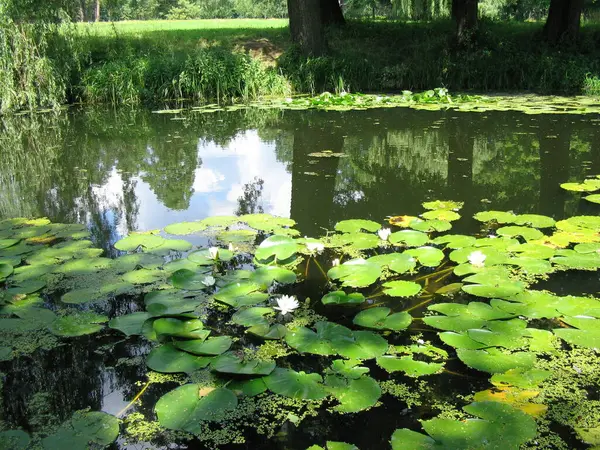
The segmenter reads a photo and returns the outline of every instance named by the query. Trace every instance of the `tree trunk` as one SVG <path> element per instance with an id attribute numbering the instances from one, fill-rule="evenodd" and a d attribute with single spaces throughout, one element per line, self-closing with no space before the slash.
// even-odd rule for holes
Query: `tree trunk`
<path id="1" fill-rule="evenodd" d="M 478 18 L 478 0 L 452 0 L 452 16 L 456 26 L 456 37 L 459 45 L 465 45 L 472 41 L 477 28 Z"/>
<path id="2" fill-rule="evenodd" d="M 98 22 L 100 21 L 100 0 L 96 0 L 95 3 L 95 21 Z"/>
<path id="3" fill-rule="evenodd" d="M 326 26 L 334 24 L 337 25 L 341 25 L 345 24 L 345 18 L 344 18 L 341 6 L 338 0 L 321 0 L 321 19 L 322 23 Z"/>
<path id="4" fill-rule="evenodd" d="M 85 0 L 80 0 L 79 5 L 79 18 L 81 22 L 85 22 L 86 20 L 86 7 Z"/>
<path id="5" fill-rule="evenodd" d="M 299 46 L 305 55 L 316 56 L 322 55 L 325 51 L 326 43 L 325 45 L 324 29 L 321 17 L 321 9 L 320 0 L 288 0 L 288 9 L 291 35 L 293 42 Z"/>
<path id="6" fill-rule="evenodd" d="M 583 0 L 551 0 L 548 17 L 543 31 L 545 39 L 551 44 L 555 44 L 563 40 L 576 38 L 578 34 L 580 26 L 581 16 L 583 5 Z"/>

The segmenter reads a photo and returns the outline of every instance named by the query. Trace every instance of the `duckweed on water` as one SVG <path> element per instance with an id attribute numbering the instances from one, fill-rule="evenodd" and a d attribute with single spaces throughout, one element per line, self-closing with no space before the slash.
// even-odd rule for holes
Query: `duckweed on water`
<path id="1" fill-rule="evenodd" d="M 148 373 L 133 404 L 123 410 L 124 440 L 162 444 L 199 438 L 208 448 L 245 442 L 249 432 L 273 438 L 287 422 L 297 426 L 306 420 L 327 420 L 341 414 L 369 414 L 370 409 L 399 405 L 412 419 L 427 418 L 411 429 L 399 428 L 389 438 L 392 449 L 485 447 L 512 448 L 568 444 L 553 427 L 565 427 L 580 444 L 596 445 L 600 419 L 600 403 L 591 396 L 599 387 L 600 301 L 590 296 L 558 295 L 534 288 L 536 282 L 564 271 L 600 269 L 600 217 L 583 215 L 558 222 L 546 216 L 487 211 L 474 215 L 482 224 L 482 235 L 466 236 L 451 232 L 463 203 L 451 201 L 427 202 L 422 217 L 396 216 L 387 219 L 394 229 L 385 232 L 380 222 L 358 219 L 342 221 L 323 238 L 298 238 L 293 221 L 265 215 L 226 216 L 171 225 L 162 232 L 135 233 L 114 244 L 123 254 L 111 260 L 92 247 L 83 230 L 43 220 L 10 219 L 0 222 L 0 250 L 2 285 L 0 331 L 4 343 L 0 354 L 7 362 L 21 355 L 49 351 L 90 334 L 105 339 L 118 336 L 122 344 L 138 345 Z M 67 441 L 85 447 L 89 441 L 102 448 L 113 442 L 120 431 L 116 416 L 83 410 L 48 432 L 32 417 L 33 435 L 8 427 L 3 433 L 24 447 L 31 438 L 50 450 Z M 212 245 L 214 237 L 241 230 L 249 231 L 245 247 L 199 247 L 167 235 L 201 236 Z M 441 383 L 459 376 L 461 389 L 444 392 Z M 329 441 L 323 449 L 355 448 L 352 443 Z M 282 296 L 298 298 L 283 309 Z M 118 367 L 140 367 L 119 359 Z M 148 387 L 159 401 L 149 404 Z"/>

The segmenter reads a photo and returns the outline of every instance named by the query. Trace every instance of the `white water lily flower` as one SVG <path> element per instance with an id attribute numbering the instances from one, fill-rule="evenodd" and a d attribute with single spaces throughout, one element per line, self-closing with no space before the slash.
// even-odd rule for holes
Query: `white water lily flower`
<path id="1" fill-rule="evenodd" d="M 333 267 L 341 265 L 340 264 L 340 260 L 336 258 L 332 261 L 332 265 Z"/>
<path id="2" fill-rule="evenodd" d="M 325 248 L 324 244 L 323 244 L 319 242 L 308 242 L 307 241 L 306 246 L 309 252 L 314 253 L 321 253 L 324 249 Z"/>
<path id="3" fill-rule="evenodd" d="M 233 246 L 234 245 L 230 242 L 228 246 L 228 250 L 232 252 L 234 252 L 238 249 L 237 248 Z"/>
<path id="4" fill-rule="evenodd" d="M 377 233 L 380 239 L 384 241 L 387 241 L 389 238 L 392 232 L 391 231 L 389 228 L 381 228 Z"/>
<path id="5" fill-rule="evenodd" d="M 217 247 L 210 247 L 208 250 L 210 258 L 212 259 L 216 259 L 218 258 L 219 248 Z"/>
<path id="6" fill-rule="evenodd" d="M 277 299 L 278 306 L 273 308 L 280 311 L 282 315 L 292 312 L 299 307 L 299 303 L 297 299 L 293 296 L 284 295 Z"/>
<path id="7" fill-rule="evenodd" d="M 212 286 L 214 285 L 216 281 L 214 277 L 210 275 L 208 275 L 202 280 L 202 284 L 203 284 L 208 287 Z"/>
<path id="8" fill-rule="evenodd" d="M 483 267 L 486 259 L 486 255 L 480 251 L 475 251 L 468 255 L 468 260 L 470 264 L 476 267 Z"/>

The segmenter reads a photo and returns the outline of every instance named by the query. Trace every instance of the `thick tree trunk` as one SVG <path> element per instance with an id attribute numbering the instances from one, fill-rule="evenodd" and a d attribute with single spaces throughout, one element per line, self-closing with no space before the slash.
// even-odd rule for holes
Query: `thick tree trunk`
<path id="1" fill-rule="evenodd" d="M 95 21 L 98 22 L 100 21 L 100 0 L 95 0 Z"/>
<path id="2" fill-rule="evenodd" d="M 463 45 L 472 41 L 477 28 L 478 20 L 478 0 L 452 0 L 452 16 L 456 26 L 456 37 L 459 45 Z"/>
<path id="3" fill-rule="evenodd" d="M 321 0 L 321 19 L 322 23 L 326 26 L 334 24 L 337 25 L 341 25 L 345 24 L 345 18 L 344 18 L 341 6 L 338 0 Z"/>
<path id="4" fill-rule="evenodd" d="M 86 20 L 86 7 L 85 0 L 80 0 L 79 5 L 79 18 L 81 22 L 85 22 Z"/>
<path id="5" fill-rule="evenodd" d="M 548 17 L 543 31 L 546 40 L 551 44 L 555 44 L 562 40 L 569 39 L 575 39 L 578 34 L 580 26 L 583 4 L 583 0 L 551 0 Z"/>
<path id="6" fill-rule="evenodd" d="M 293 42 L 299 46 L 305 55 L 318 56 L 322 55 L 325 51 L 325 44 L 324 29 L 321 17 L 321 4 L 320 0 L 288 0 L 288 9 L 291 35 Z"/>

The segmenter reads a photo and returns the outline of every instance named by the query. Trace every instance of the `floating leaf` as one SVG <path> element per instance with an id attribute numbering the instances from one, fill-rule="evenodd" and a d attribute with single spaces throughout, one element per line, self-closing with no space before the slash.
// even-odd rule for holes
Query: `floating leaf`
<path id="1" fill-rule="evenodd" d="M 406 312 L 391 313 L 390 308 L 384 307 L 377 307 L 363 310 L 356 315 L 353 320 L 354 324 L 367 328 L 380 329 L 386 329 L 398 331 L 406 329 L 412 321 L 412 318 L 410 314 Z"/>
<path id="2" fill-rule="evenodd" d="M 399 371 L 404 372 L 407 376 L 416 377 L 431 375 L 437 373 L 443 368 L 444 364 L 442 363 L 429 363 L 427 362 L 414 360 L 411 356 L 404 356 L 399 358 L 394 356 L 383 356 L 376 359 L 377 364 L 385 370 L 391 373 Z"/>
<path id="3" fill-rule="evenodd" d="M 421 217 L 427 220 L 438 220 L 450 222 L 458 220 L 462 216 L 454 211 L 443 209 L 434 210 L 423 213 Z"/>
<path id="4" fill-rule="evenodd" d="M 0 263 L 0 280 L 4 279 L 11 275 L 13 272 L 13 266 L 7 263 Z"/>
<path id="5" fill-rule="evenodd" d="M 283 261 L 288 259 L 295 255 L 298 250 L 298 245 L 294 239 L 288 236 L 280 235 L 274 235 L 264 240 L 256 250 L 255 255 L 256 259 L 260 261 L 267 261 L 273 258 L 277 260 Z"/>
<path id="6" fill-rule="evenodd" d="M 205 230 L 208 226 L 204 223 L 200 221 L 196 221 L 194 222 L 184 222 L 172 224 L 168 226 L 164 229 L 166 233 L 174 235 L 188 235 L 198 233 Z"/>
<path id="7" fill-rule="evenodd" d="M 177 388 L 161 397 L 156 404 L 155 409 L 159 421 L 162 426 L 169 429 L 185 431 L 199 436 L 203 431 L 202 422 L 221 421 L 229 412 L 234 410 L 238 404 L 237 396 L 227 388 L 216 388 L 204 396 L 200 396 L 201 385 L 195 384 L 187 384 Z"/>
<path id="8" fill-rule="evenodd" d="M 440 250 L 434 247 L 425 246 L 414 249 L 407 250 L 405 253 L 412 256 L 417 259 L 420 264 L 427 267 L 437 267 L 441 262 L 444 258 L 444 253 Z"/>
<path id="9" fill-rule="evenodd" d="M 334 280 L 342 281 L 342 286 L 357 287 L 366 287 L 377 281 L 381 275 L 381 269 L 379 265 L 367 261 L 363 259 L 353 259 L 333 268 L 329 270 L 328 277 Z"/>
<path id="10" fill-rule="evenodd" d="M 262 378 L 269 390 L 277 394 L 296 399 L 303 400 L 317 400 L 327 397 L 327 392 L 322 384 L 322 379 L 320 375 L 316 373 L 297 372 L 290 369 L 276 368 L 269 376 Z"/>
<path id="11" fill-rule="evenodd" d="M 474 218 L 481 222 L 489 222 L 494 221 L 500 224 L 514 223 L 516 216 L 513 212 L 493 211 L 486 211 L 475 214 Z"/>
<path id="12" fill-rule="evenodd" d="M 117 329 L 128 336 L 135 335 L 142 335 L 142 327 L 146 321 L 152 317 L 151 313 L 143 312 L 135 312 L 114 318 L 109 321 L 108 326 L 113 329 Z"/>
<path id="13" fill-rule="evenodd" d="M 232 317 L 232 322 L 240 325 L 249 327 L 254 325 L 269 324 L 268 320 L 264 316 L 268 314 L 273 314 L 275 311 L 270 307 L 249 307 L 251 308 L 242 309 L 235 313 Z"/>
<path id="14" fill-rule="evenodd" d="M 253 334 L 260 337 L 264 339 L 268 339 L 275 340 L 282 339 L 286 335 L 288 331 L 286 327 L 280 324 L 268 325 L 270 324 L 257 324 L 247 329 L 247 333 Z"/>
<path id="15" fill-rule="evenodd" d="M 228 384 L 228 388 L 232 391 L 239 396 L 245 396 L 252 397 L 260 394 L 266 391 L 267 387 L 262 378 L 253 378 L 255 379 L 239 380 L 233 380 Z"/>
<path id="16" fill-rule="evenodd" d="M 133 233 L 128 236 L 116 242 L 113 246 L 118 250 L 132 252 L 141 247 L 147 251 L 159 247 L 164 244 L 165 240 L 163 237 L 152 234 Z"/>
<path id="17" fill-rule="evenodd" d="M 383 291 L 386 295 L 394 297 L 403 297 L 405 298 L 414 296 L 420 293 L 422 289 L 421 285 L 415 282 L 407 281 L 399 280 L 401 281 L 393 281 L 384 283 L 383 286 L 384 290 Z"/>
<path id="18" fill-rule="evenodd" d="M 158 337 L 160 335 L 175 337 L 192 339 L 205 338 L 209 335 L 210 331 L 204 330 L 202 321 L 197 319 L 191 320 L 182 320 L 175 318 L 161 318 L 153 321 L 153 328 Z"/>
<path id="19" fill-rule="evenodd" d="M 343 291 L 336 291 L 326 294 L 321 300 L 323 304 L 327 305 L 331 304 L 340 305 L 354 305 L 363 303 L 366 300 L 363 294 L 359 293 L 353 293 L 347 294 Z"/>
<path id="20" fill-rule="evenodd" d="M 438 244 L 446 244 L 446 247 L 452 249 L 458 249 L 473 246 L 477 239 L 471 236 L 459 235 L 444 235 L 440 236 L 433 240 L 433 243 Z"/>
<path id="21" fill-rule="evenodd" d="M 167 290 L 154 291 L 147 294 L 144 298 L 145 305 L 148 312 L 155 316 L 166 315 L 177 315 L 193 311 L 206 300 L 206 297 L 193 293 L 187 293 L 174 289 L 165 289 Z"/>
<path id="22" fill-rule="evenodd" d="M 423 220 L 418 219 L 410 222 L 410 228 L 418 231 L 425 232 L 435 232 L 433 231 L 444 232 L 449 230 L 453 227 L 450 222 L 436 219 L 423 221 Z"/>
<path id="23" fill-rule="evenodd" d="M 118 437 L 119 431 L 119 422 L 117 418 L 103 412 L 76 412 L 70 420 L 66 422 L 53 434 L 43 439 L 42 442 L 44 449 L 51 450 L 67 448 L 75 450 L 88 450 L 92 444 L 96 444 L 102 448 L 108 446 Z"/>
<path id="24" fill-rule="evenodd" d="M 239 219 L 247 223 L 251 227 L 257 230 L 271 232 L 284 227 L 292 227 L 297 223 L 292 219 L 274 216 L 269 214 L 259 213 L 261 214 L 250 214 L 242 215 Z"/>
<path id="25" fill-rule="evenodd" d="M 419 231 L 413 230 L 402 230 L 397 232 L 392 233 L 389 238 L 389 242 L 395 245 L 399 245 L 401 244 L 410 247 L 419 247 L 424 245 L 429 242 L 429 238 L 427 234 Z"/>
<path id="26" fill-rule="evenodd" d="M 554 226 L 556 222 L 553 218 L 547 216 L 534 214 L 525 214 L 521 215 L 518 215 L 513 222 L 517 225 L 525 225 L 530 226 L 536 228 L 549 228 Z"/>
<path id="27" fill-rule="evenodd" d="M 357 379 L 348 379 L 336 376 L 329 376 L 326 378 L 327 390 L 341 403 L 333 408 L 336 411 L 342 413 L 355 413 L 369 408 L 375 405 L 381 396 L 381 389 L 378 383 L 372 378 L 367 376 L 363 376 Z"/>
<path id="28" fill-rule="evenodd" d="M 230 306 L 235 307 L 255 305 L 265 301 L 268 299 L 268 294 L 261 292 L 262 288 L 263 287 L 255 283 L 247 282 L 237 283 L 228 284 L 217 292 L 214 296 L 215 300 L 229 305 Z"/>
<path id="29" fill-rule="evenodd" d="M 234 256 L 233 252 L 227 249 L 218 248 L 217 258 L 213 258 L 209 249 L 203 249 L 192 252 L 187 256 L 189 260 L 198 265 L 205 266 L 213 265 L 218 261 L 223 261 L 227 262 L 231 260 Z"/>
<path id="30" fill-rule="evenodd" d="M 497 386 L 513 386 L 525 389 L 529 389 L 537 387 L 544 381 L 549 378 L 552 374 L 550 371 L 541 369 L 532 368 L 527 370 L 521 369 L 511 369 L 504 373 L 495 373 L 491 379 L 491 383 Z"/>
<path id="31" fill-rule="evenodd" d="M 213 358 L 195 356 L 178 349 L 172 344 L 164 344 L 153 349 L 149 354 L 146 360 L 147 366 L 154 371 L 166 373 L 176 373 L 181 372 L 186 373 L 190 373 L 208 366 Z"/>
<path id="32" fill-rule="evenodd" d="M 231 337 L 227 336 L 220 336 L 206 339 L 200 339 L 180 341 L 175 341 L 174 344 L 177 348 L 196 355 L 220 355 L 228 350 L 231 346 L 233 341 Z"/>
<path id="33" fill-rule="evenodd" d="M 49 330 L 57 336 L 72 337 L 95 333 L 99 331 L 103 328 L 103 323 L 108 322 L 108 317 L 88 311 L 82 312 L 71 312 L 70 314 L 60 317 L 49 325 Z"/>
<path id="34" fill-rule="evenodd" d="M 226 353 L 213 360 L 211 367 L 217 372 L 234 374 L 253 375 L 269 375 L 275 368 L 276 364 L 272 360 L 271 362 L 256 360 L 245 361 L 232 353 Z"/>
<path id="35" fill-rule="evenodd" d="M 503 373 L 512 369 L 529 369 L 533 367 L 536 361 L 536 356 L 532 353 L 523 352 L 505 353 L 493 348 L 486 350 L 478 350 L 459 348 L 457 351 L 457 355 L 461 361 L 470 367 L 482 371 L 492 373 Z"/>
<path id="36" fill-rule="evenodd" d="M 296 282 L 296 274 L 292 271 L 285 268 L 273 266 L 264 266 L 258 268 L 250 274 L 249 279 L 251 281 L 262 285 L 265 287 L 269 287 L 275 281 L 282 284 L 292 284 Z"/>
<path id="37" fill-rule="evenodd" d="M 365 260 L 369 263 L 377 264 L 382 269 L 386 267 L 390 270 L 397 273 L 402 274 L 412 271 L 416 266 L 416 259 L 407 253 L 388 253 L 390 254 L 377 255 Z"/>
<path id="38" fill-rule="evenodd" d="M 214 284 L 214 277 L 207 272 L 199 272 L 186 269 L 181 269 L 176 271 L 169 277 L 168 281 L 176 288 L 194 291 L 202 290 L 207 288 Z"/>
<path id="39" fill-rule="evenodd" d="M 430 210 L 452 210 L 456 211 L 460 210 L 464 206 L 464 202 L 462 202 L 447 200 L 445 201 L 437 200 L 435 201 L 431 201 L 422 203 L 423 208 Z"/>
<path id="40" fill-rule="evenodd" d="M 586 200 L 592 203 L 600 204 L 600 194 L 592 194 L 594 195 L 589 195 L 583 198 Z"/>

